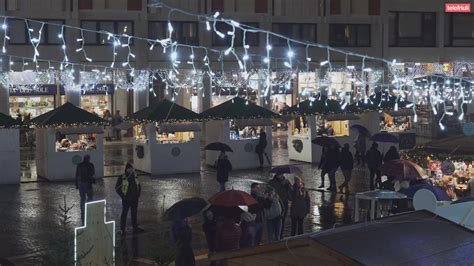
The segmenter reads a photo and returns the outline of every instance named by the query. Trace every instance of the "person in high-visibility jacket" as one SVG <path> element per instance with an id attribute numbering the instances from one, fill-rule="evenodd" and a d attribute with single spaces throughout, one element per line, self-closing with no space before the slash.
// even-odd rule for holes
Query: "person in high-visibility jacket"
<path id="1" fill-rule="evenodd" d="M 138 227 L 137 218 L 137 214 L 138 202 L 141 192 L 141 187 L 139 181 L 132 164 L 127 163 L 124 174 L 118 177 L 117 182 L 115 187 L 116 191 L 122 199 L 122 208 L 120 228 L 123 235 L 126 231 L 126 223 L 129 209 L 131 209 L 131 217 L 133 229 L 134 234 L 142 232 L 144 230 Z"/>

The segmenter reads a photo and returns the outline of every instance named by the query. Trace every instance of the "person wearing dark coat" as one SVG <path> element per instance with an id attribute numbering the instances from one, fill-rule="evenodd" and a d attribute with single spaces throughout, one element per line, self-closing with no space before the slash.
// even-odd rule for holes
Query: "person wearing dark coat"
<path id="1" fill-rule="evenodd" d="M 249 207 L 249 212 L 252 213 L 256 214 L 255 223 L 255 237 L 254 244 L 259 246 L 262 241 L 264 222 L 263 212 L 265 203 L 265 197 L 260 184 L 258 183 L 252 183 L 251 186 L 251 195 L 257 202 L 258 203 L 250 206 Z"/>
<path id="2" fill-rule="evenodd" d="M 329 178 L 330 182 L 330 186 L 327 190 L 335 192 L 337 187 L 335 174 L 340 164 L 340 154 L 339 147 L 334 144 L 332 144 L 329 148 L 326 154 L 326 161 L 324 165 L 325 168 L 328 173 Z"/>
<path id="3" fill-rule="evenodd" d="M 216 251 L 220 252 L 227 251 L 236 250 L 240 248 L 240 241 L 242 234 L 242 230 L 239 225 L 237 225 L 235 221 L 235 217 L 224 217 L 223 221 L 217 223 L 216 238 Z"/>
<path id="4" fill-rule="evenodd" d="M 400 158 L 400 156 L 395 146 L 391 146 L 385 155 L 383 159 L 384 164 L 385 163 L 392 160 L 399 160 Z"/>
<path id="5" fill-rule="evenodd" d="M 225 152 L 221 152 L 218 159 L 216 163 L 217 173 L 217 181 L 219 182 L 220 186 L 220 192 L 225 191 L 225 183 L 228 182 L 229 174 L 232 169 L 232 165 L 228 159 L 227 155 L 225 155 Z"/>
<path id="6" fill-rule="evenodd" d="M 366 154 L 366 158 L 365 160 L 369 170 L 370 176 L 369 175 L 370 181 L 370 190 L 374 190 L 376 184 L 374 183 L 377 183 L 377 187 L 381 187 L 381 173 L 380 169 L 383 160 L 382 155 L 378 149 L 378 145 L 375 141 L 369 150 Z"/>
<path id="7" fill-rule="evenodd" d="M 259 137 L 259 141 L 257 145 L 256 146 L 255 150 L 258 156 L 259 160 L 260 168 L 263 168 L 264 162 L 264 160 L 263 155 L 264 155 L 267 144 L 267 136 L 264 129 L 262 128 L 260 131 Z"/>
<path id="8" fill-rule="evenodd" d="M 82 223 L 84 224 L 85 203 L 93 200 L 93 187 L 92 187 L 95 182 L 94 176 L 95 174 L 95 169 L 94 165 L 90 161 L 90 155 L 85 155 L 82 162 L 77 165 L 76 170 L 76 176 L 75 181 L 76 189 L 79 189 L 80 196 L 81 218 Z"/>
<path id="9" fill-rule="evenodd" d="M 273 178 L 273 179 L 269 181 L 268 185 L 272 187 L 275 191 L 281 201 L 283 210 L 282 211 L 281 230 L 280 239 L 283 238 L 283 234 L 285 226 L 286 217 L 288 212 L 288 207 L 291 196 L 292 187 L 291 183 L 287 180 L 283 174 L 276 174 Z"/>
<path id="10" fill-rule="evenodd" d="M 339 186 L 339 189 L 341 193 L 343 193 L 345 187 L 345 193 L 349 193 L 348 185 L 351 179 L 353 167 L 354 165 L 354 159 L 352 153 L 350 152 L 350 148 L 349 144 L 345 143 L 343 148 L 341 152 L 341 162 L 340 167 L 344 177 L 344 183 Z"/>
<path id="11" fill-rule="evenodd" d="M 208 247 L 208 253 L 211 254 L 215 252 L 216 252 L 216 227 L 217 225 L 216 220 L 212 211 L 209 210 L 204 213 L 204 222 L 202 226 L 203 231 L 205 235 Z"/>
<path id="12" fill-rule="evenodd" d="M 243 212 L 241 215 L 241 222 L 240 226 L 242 231 L 242 233 L 240 241 L 240 248 L 252 247 L 255 246 L 255 240 L 256 228 L 255 223 L 256 215 L 248 212 Z"/>
<path id="13" fill-rule="evenodd" d="M 321 173 L 321 186 L 320 184 L 319 188 L 324 188 L 325 186 L 325 175 L 329 173 L 329 169 L 326 168 L 326 156 L 328 148 L 329 147 L 323 146 L 322 149 L 321 157 L 320 162 L 318 168 L 322 170 Z"/>
<path id="14" fill-rule="evenodd" d="M 178 266 L 195 266 L 195 259 L 191 243 L 192 243 L 192 230 L 186 219 L 182 220 L 174 221 L 172 227 L 172 235 L 174 243 L 176 248 L 175 265 Z"/>
<path id="15" fill-rule="evenodd" d="M 117 194 L 121 197 L 122 201 L 122 211 L 121 215 L 120 228 L 123 235 L 126 231 L 126 223 L 129 209 L 131 211 L 131 215 L 133 230 L 133 234 L 139 233 L 144 231 L 138 227 L 137 218 L 138 201 L 141 193 L 141 186 L 132 164 L 127 163 L 124 174 L 118 177 L 115 187 Z"/>
<path id="16" fill-rule="evenodd" d="M 305 187 L 304 188 L 304 183 L 301 178 L 295 177 L 292 193 L 292 202 L 290 214 L 291 218 L 291 236 L 303 234 L 303 223 L 304 219 L 310 211 L 310 199 L 309 194 Z"/>

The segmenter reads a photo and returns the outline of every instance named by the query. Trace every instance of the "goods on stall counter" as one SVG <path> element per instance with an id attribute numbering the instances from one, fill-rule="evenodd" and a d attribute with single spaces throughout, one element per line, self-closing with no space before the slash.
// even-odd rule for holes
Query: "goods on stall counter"
<path id="1" fill-rule="evenodd" d="M 72 142 L 68 139 L 66 138 L 61 140 L 61 142 L 56 142 L 56 151 L 61 152 L 82 151 L 87 151 L 94 150 L 97 148 L 95 143 L 90 143 L 86 140 L 88 139 L 79 140 L 75 143 L 70 143 Z"/>

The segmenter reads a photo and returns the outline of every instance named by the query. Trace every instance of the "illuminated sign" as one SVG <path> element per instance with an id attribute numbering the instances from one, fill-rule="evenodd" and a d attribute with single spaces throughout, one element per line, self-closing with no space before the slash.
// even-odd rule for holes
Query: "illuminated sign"
<path id="1" fill-rule="evenodd" d="M 448 13 L 470 13 L 471 11 L 471 4 L 469 3 L 446 3 L 445 6 L 445 12 Z"/>

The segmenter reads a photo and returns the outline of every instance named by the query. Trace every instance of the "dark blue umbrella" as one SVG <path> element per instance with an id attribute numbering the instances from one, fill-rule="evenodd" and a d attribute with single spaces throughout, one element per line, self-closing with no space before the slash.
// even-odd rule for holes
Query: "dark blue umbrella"
<path id="1" fill-rule="evenodd" d="M 233 150 L 226 144 L 218 142 L 213 142 L 215 143 L 211 143 L 205 146 L 205 150 L 220 151 L 229 152 L 233 152 Z"/>
<path id="2" fill-rule="evenodd" d="M 438 201 L 451 201 L 450 197 L 449 197 L 444 189 L 440 187 L 436 187 L 425 183 L 426 184 L 421 184 L 413 185 L 406 189 L 401 189 L 399 192 L 404 194 L 408 196 L 406 197 L 413 198 L 416 192 L 421 189 L 426 189 L 432 192 L 435 196 Z"/>
<path id="3" fill-rule="evenodd" d="M 337 147 L 340 147 L 340 145 L 336 139 L 331 137 L 323 136 L 319 137 L 316 137 L 316 138 L 312 140 L 312 143 L 317 145 L 325 147 L 329 146 L 334 145 Z"/>
<path id="4" fill-rule="evenodd" d="M 355 124 L 357 125 L 352 125 L 350 128 L 350 130 L 353 130 L 358 132 L 358 133 L 366 136 L 369 137 L 371 136 L 370 131 L 368 129 L 361 125 Z"/>
<path id="5" fill-rule="evenodd" d="M 302 173 L 301 169 L 295 166 L 291 165 L 282 165 L 284 166 L 279 166 L 275 167 L 270 171 L 271 173 L 280 174 L 287 174 L 285 173 L 301 175 Z"/>
<path id="6" fill-rule="evenodd" d="M 370 138 L 371 141 L 387 143 L 398 143 L 398 139 L 396 136 L 386 133 L 379 133 L 375 134 L 371 137 Z"/>

